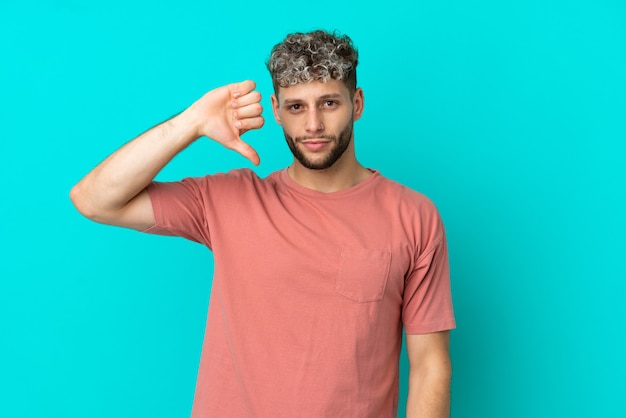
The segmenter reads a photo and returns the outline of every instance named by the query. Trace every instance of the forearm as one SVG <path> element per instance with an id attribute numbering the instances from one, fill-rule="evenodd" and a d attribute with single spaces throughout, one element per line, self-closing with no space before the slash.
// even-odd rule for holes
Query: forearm
<path id="1" fill-rule="evenodd" d="M 190 111 L 186 111 L 158 125 L 126 144 L 111 155 L 84 177 L 72 190 L 72 199 L 79 210 L 87 216 L 93 218 L 97 218 L 99 213 L 115 212 L 125 205 L 145 188 L 162 168 L 177 154 L 194 141 L 197 137 L 193 122 L 193 117 Z"/>
<path id="2" fill-rule="evenodd" d="M 407 418 L 448 418 L 450 414 L 450 383 L 451 371 L 449 365 L 435 370 L 412 371 L 409 378 L 409 390 L 407 402 Z"/>
<path id="3" fill-rule="evenodd" d="M 258 155 L 254 149 L 240 139 L 240 135 L 248 130 L 262 128 L 264 121 L 262 116 L 261 95 L 254 91 L 255 84 L 252 80 L 238 82 L 209 91 L 179 115 L 151 129 L 125 145 L 102 162 L 81 180 L 71 191 L 71 199 L 78 210 L 87 217 L 98 222 L 143 230 L 153 225 L 155 221 L 150 199 L 145 190 L 156 175 L 172 158 L 199 137 L 206 136 L 228 148 L 237 151 L 257 165 L 259 161 Z"/>

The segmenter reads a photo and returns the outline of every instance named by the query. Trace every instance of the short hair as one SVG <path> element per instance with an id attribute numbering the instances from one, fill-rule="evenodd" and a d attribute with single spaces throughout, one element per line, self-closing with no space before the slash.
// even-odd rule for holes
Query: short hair
<path id="1" fill-rule="evenodd" d="M 348 35 L 340 35 L 336 31 L 332 33 L 320 30 L 307 33 L 294 33 L 287 35 L 284 41 L 276 45 L 272 49 L 269 59 L 266 64 L 271 76 L 275 93 L 277 94 L 280 87 L 287 87 L 306 82 L 317 81 L 325 82 L 331 79 L 342 81 L 348 88 L 352 95 L 356 89 L 356 69 L 358 61 L 358 52 Z"/>

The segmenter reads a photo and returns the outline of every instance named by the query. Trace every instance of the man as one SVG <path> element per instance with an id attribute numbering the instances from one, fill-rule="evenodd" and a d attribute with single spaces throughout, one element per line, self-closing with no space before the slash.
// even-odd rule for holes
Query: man
<path id="1" fill-rule="evenodd" d="M 80 212 L 96 221 L 157 234 L 178 235 L 204 244 L 215 252 L 215 272 L 204 346 L 200 364 L 192 417 L 368 417 L 375 418 L 396 417 L 398 397 L 398 363 L 404 326 L 410 365 L 407 417 L 448 417 L 450 373 L 448 330 L 454 328 L 445 233 L 436 208 L 426 197 L 408 189 L 357 163 L 352 124 L 363 115 L 364 92 L 356 85 L 357 53 L 348 37 L 317 31 L 305 34 L 292 34 L 273 48 L 268 64 L 273 82 L 272 109 L 294 156 L 292 165 L 263 179 L 246 169 L 170 183 L 152 182 L 156 174 L 177 154 L 203 135 L 259 164 L 257 152 L 240 139 L 244 132 L 264 126 L 260 96 L 251 80 L 211 90 L 182 113 L 144 133 L 108 157 L 75 186 L 70 196 Z"/>

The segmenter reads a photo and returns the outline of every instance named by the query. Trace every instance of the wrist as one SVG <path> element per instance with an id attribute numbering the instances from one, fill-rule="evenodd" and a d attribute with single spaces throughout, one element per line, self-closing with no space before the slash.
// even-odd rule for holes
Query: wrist
<path id="1" fill-rule="evenodd" d="M 199 129 L 200 123 L 197 114 L 192 107 L 190 107 L 173 117 L 167 122 L 172 130 L 177 134 L 176 136 L 182 141 L 184 146 L 190 145 L 192 143 L 200 137 Z"/>

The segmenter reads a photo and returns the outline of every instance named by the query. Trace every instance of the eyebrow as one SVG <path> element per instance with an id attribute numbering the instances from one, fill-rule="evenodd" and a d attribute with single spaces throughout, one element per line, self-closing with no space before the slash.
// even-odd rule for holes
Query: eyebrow
<path id="1" fill-rule="evenodd" d="M 322 101 L 330 99 L 338 99 L 342 98 L 341 94 L 335 93 L 331 93 L 333 94 L 326 94 L 321 96 L 316 99 L 316 101 Z M 287 105 L 295 103 L 299 103 L 304 101 L 303 99 L 295 98 L 293 99 L 285 99 L 283 103 L 285 105 Z"/>

